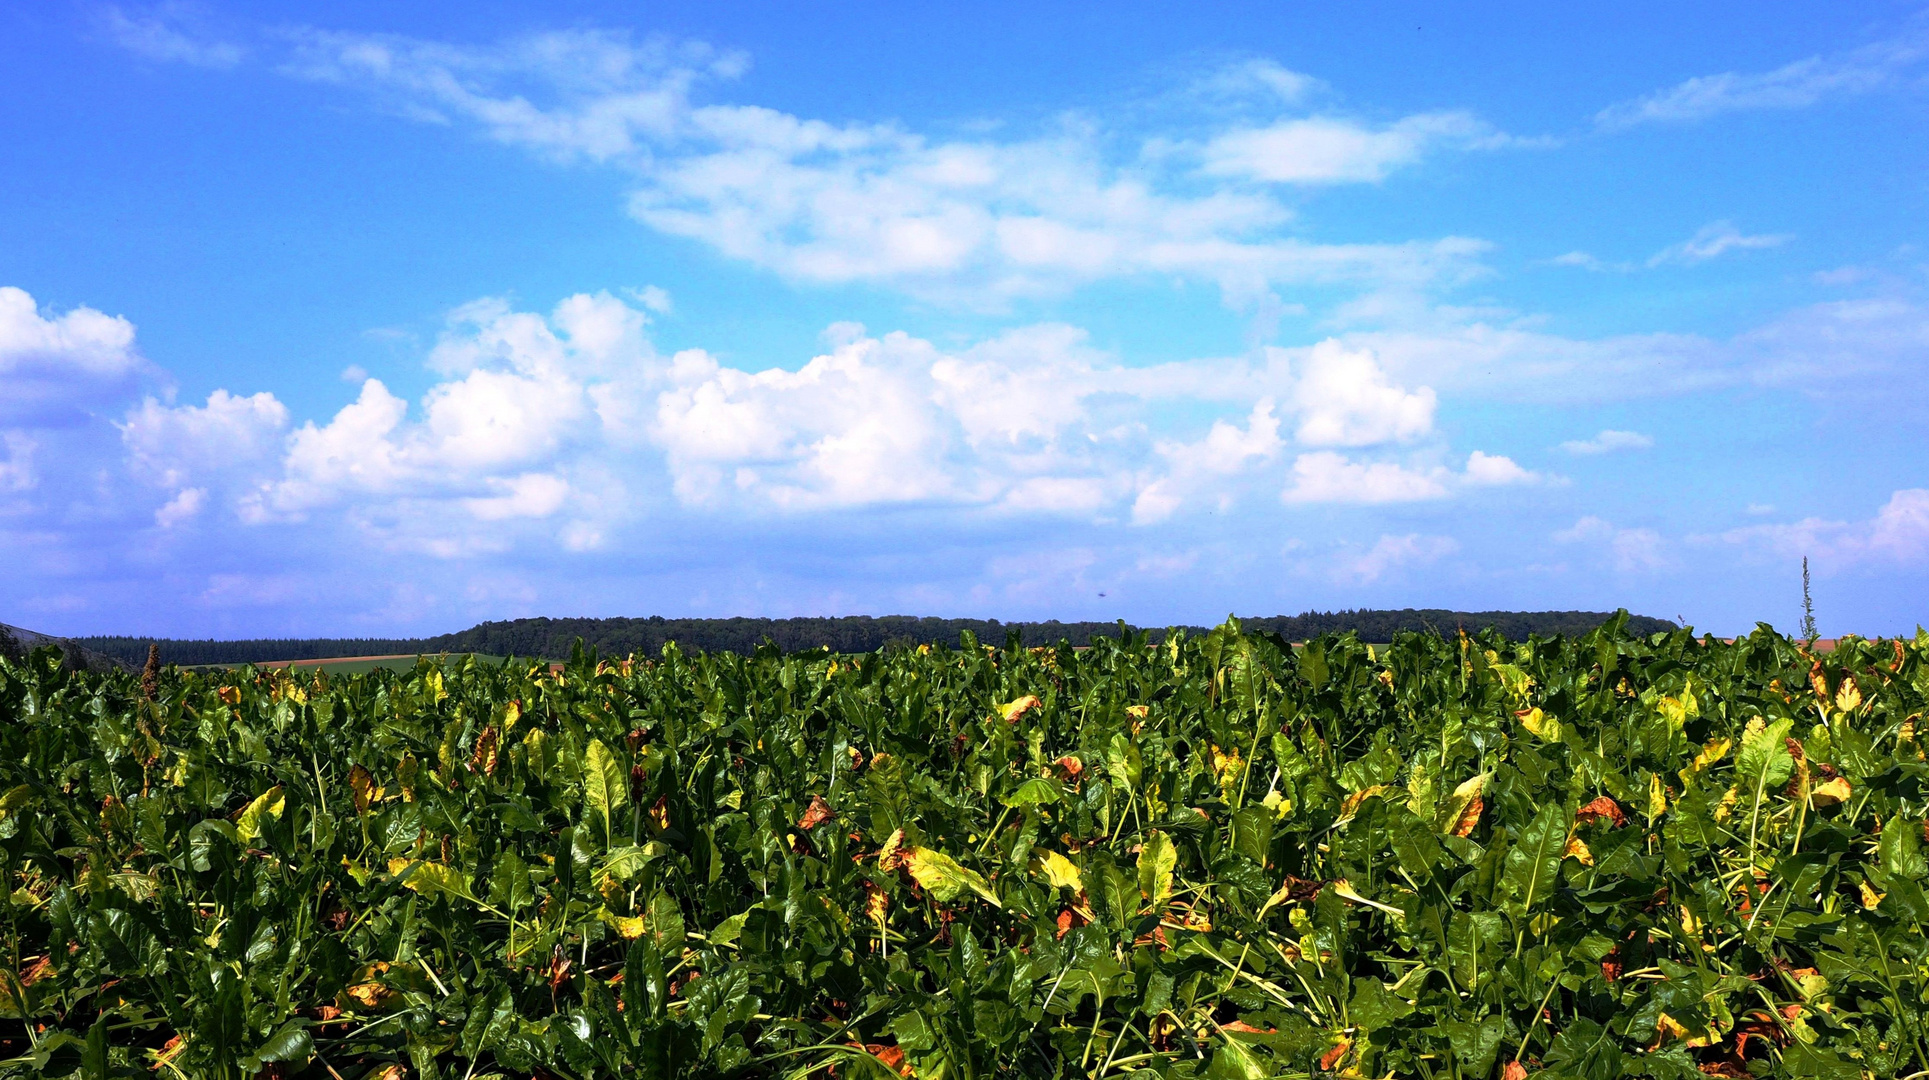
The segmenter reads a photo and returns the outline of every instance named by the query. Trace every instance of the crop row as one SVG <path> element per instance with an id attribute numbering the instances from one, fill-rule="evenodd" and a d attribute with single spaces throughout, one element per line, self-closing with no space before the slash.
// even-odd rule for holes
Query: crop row
<path id="1" fill-rule="evenodd" d="M 0 865 L 9 895 L 0 942 L 0 1076 L 607 1077 L 1489 1077 L 1924 1076 L 1929 1074 L 1925 749 L 1916 731 L 1929 696 L 1929 641 L 1847 641 L 1823 657 L 1766 629 L 1728 644 L 1677 633 L 1632 637 L 1618 620 L 1577 640 L 1403 635 L 1388 648 L 1330 636 L 1298 649 L 1230 623 L 1203 635 L 1098 639 L 1089 650 L 963 644 L 863 654 L 576 656 L 560 670 L 510 661 L 341 677 L 284 671 L 72 673 L 50 651 L 0 666 Z"/>

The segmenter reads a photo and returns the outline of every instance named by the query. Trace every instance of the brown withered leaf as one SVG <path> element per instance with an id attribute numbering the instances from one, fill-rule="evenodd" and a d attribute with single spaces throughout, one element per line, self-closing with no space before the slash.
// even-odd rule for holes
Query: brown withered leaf
<path id="1" fill-rule="evenodd" d="M 492 776 L 497 764 L 499 735 L 495 725 L 486 726 L 476 738 L 470 764 L 471 771 Z"/>
<path id="2" fill-rule="evenodd" d="M 1617 828 L 1626 824 L 1628 819 L 1626 812 L 1615 800 L 1607 796 L 1600 796 L 1581 807 L 1577 812 L 1576 819 L 1578 823 L 1588 823 L 1605 820 L 1613 827 Z"/>
<path id="3" fill-rule="evenodd" d="M 808 807 L 797 823 L 799 829 L 808 831 L 835 817 L 835 811 L 820 794 L 813 793 Z"/>

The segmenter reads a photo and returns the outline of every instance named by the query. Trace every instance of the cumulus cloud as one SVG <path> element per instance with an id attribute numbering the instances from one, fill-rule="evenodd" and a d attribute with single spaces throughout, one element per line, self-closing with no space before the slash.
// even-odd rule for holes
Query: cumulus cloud
<path id="1" fill-rule="evenodd" d="M 1598 455 L 1620 451 L 1643 450 L 1652 448 L 1654 444 L 1652 437 L 1637 432 L 1611 429 L 1604 429 L 1591 439 L 1569 440 L 1560 443 L 1560 449 L 1568 453 L 1578 455 Z"/>
<path id="2" fill-rule="evenodd" d="M 1667 568 L 1674 563 L 1665 542 L 1655 529 L 1618 527 L 1602 517 L 1589 515 L 1581 518 L 1571 527 L 1552 534 L 1556 542 L 1586 547 L 1600 552 L 1617 571 L 1625 573 L 1650 572 Z"/>
<path id="3" fill-rule="evenodd" d="M 1608 106 L 1595 116 L 1596 124 L 1607 129 L 1623 129 L 1647 123 L 1690 123 L 1737 111 L 1804 108 L 1832 98 L 1848 97 L 1903 84 L 1907 72 L 1929 55 L 1923 37 L 1916 35 L 1827 55 L 1812 56 L 1763 73 L 1727 73 L 1693 77 L 1668 88 L 1635 99 Z"/>
<path id="4" fill-rule="evenodd" d="M 1795 522 L 1749 526 L 1720 533 L 1721 541 L 1787 558 L 1813 557 L 1827 570 L 1843 567 L 1890 565 L 1917 565 L 1929 560 L 1929 488 L 1898 489 L 1873 517 L 1860 521 L 1843 521 L 1811 517 Z"/>
<path id="5" fill-rule="evenodd" d="M 1393 384 L 1370 350 L 1345 348 L 1340 342 L 1329 340 L 1312 347 L 1305 356 L 1295 396 L 1301 416 L 1295 437 L 1303 444 L 1315 446 L 1362 446 L 1394 441 L 1410 441 L 1431 432 L 1437 401 L 1434 391 L 1425 387 L 1410 391 Z"/>

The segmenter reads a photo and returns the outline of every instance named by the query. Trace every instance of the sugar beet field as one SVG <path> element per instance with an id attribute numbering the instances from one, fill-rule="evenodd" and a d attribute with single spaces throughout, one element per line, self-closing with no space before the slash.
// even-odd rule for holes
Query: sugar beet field
<path id="1" fill-rule="evenodd" d="M 1729 644 L 1677 632 L 1634 637 L 1619 620 L 1578 639 L 1406 634 L 1384 647 L 1329 635 L 1298 649 L 1230 623 L 1208 633 L 1098 640 L 1087 650 L 976 642 L 858 654 L 684 654 L 548 663 L 460 661 L 351 674 L 300 668 L 93 674 L 65 669 L 52 649 L 0 665 L 0 862 L 10 894 L 0 935 L 0 1076 L 443 1078 L 748 1077 L 1428 1077 L 1928 1077 L 1924 707 L 1929 698 L 1929 639 L 1842 642 L 1825 655 L 1765 629 Z"/>

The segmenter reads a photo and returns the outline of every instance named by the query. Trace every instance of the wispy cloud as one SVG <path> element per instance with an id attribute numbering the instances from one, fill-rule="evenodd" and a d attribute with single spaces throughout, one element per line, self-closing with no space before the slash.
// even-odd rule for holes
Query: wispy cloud
<path id="1" fill-rule="evenodd" d="M 1748 526 L 1719 533 L 1719 541 L 1789 559 L 1815 557 L 1823 574 L 1840 569 L 1900 564 L 1917 565 L 1929 561 L 1929 489 L 1915 488 L 1894 491 L 1890 499 L 1869 520 L 1849 521 L 1811 517 L 1799 521 Z"/>
<path id="2" fill-rule="evenodd" d="M 205 27 L 204 12 L 197 6 L 179 3 L 167 3 L 145 11 L 133 11 L 117 6 L 108 6 L 97 10 L 95 17 L 100 28 L 121 47 L 151 60 L 215 69 L 234 68 L 247 57 L 247 50 L 242 44 L 216 36 Z"/>
<path id="3" fill-rule="evenodd" d="M 1595 116 L 1596 124 L 1605 129 L 1623 129 L 1647 123 L 1689 123 L 1732 112 L 1755 110 L 1804 108 L 1831 98 L 1847 97 L 1899 85 L 1907 72 L 1929 56 L 1929 41 L 1920 35 L 1876 43 L 1842 52 L 1805 58 L 1764 73 L 1731 72 L 1693 77 L 1671 87 L 1606 107 Z"/>
<path id="4" fill-rule="evenodd" d="M 1649 268 L 1672 264 L 1695 264 L 1710 260 L 1732 251 L 1762 250 L 1781 246 L 1793 238 L 1788 234 L 1744 234 L 1730 221 L 1720 220 L 1703 227 L 1688 239 L 1658 251 L 1646 261 Z"/>
<path id="5" fill-rule="evenodd" d="M 1619 451 L 1650 449 L 1655 441 L 1649 436 L 1636 432 L 1611 429 L 1605 429 L 1591 439 L 1564 441 L 1559 448 L 1568 453 L 1578 455 L 1597 455 Z"/>
<path id="6" fill-rule="evenodd" d="M 1555 532 L 1552 538 L 1558 543 L 1576 545 L 1597 551 L 1618 571 L 1624 573 L 1651 572 L 1668 568 L 1674 561 L 1660 533 L 1652 528 L 1619 527 L 1599 516 L 1589 515 L 1581 518 L 1571 527 Z"/>
<path id="7" fill-rule="evenodd" d="M 1057 121 L 1014 135 L 933 136 L 898 123 L 833 121 L 714 100 L 748 65 L 742 53 L 597 29 L 554 32 L 477 45 L 298 28 L 258 36 L 268 63 L 288 77 L 337 84 L 420 123 L 459 124 L 547 159 L 619 168 L 634 178 L 627 209 L 639 222 L 804 284 L 875 283 L 946 303 L 996 309 L 1018 298 L 1056 295 L 1094 281 L 1134 277 L 1201 281 L 1217 286 L 1231 307 L 1265 316 L 1286 308 L 1281 289 L 1326 286 L 1359 294 L 1434 294 L 1482 274 L 1486 243 L 1459 237 L 1364 243 L 1313 242 L 1290 233 L 1296 215 L 1281 189 L 1376 182 L 1435 155 L 1525 144 L 1465 111 L 1435 109 L 1380 123 L 1307 107 L 1318 80 L 1261 60 L 1233 65 L 1191 88 L 1188 122 L 1163 131 L 1101 117 Z M 152 30 L 128 46 L 189 37 L 160 15 L 125 20 Z"/>

